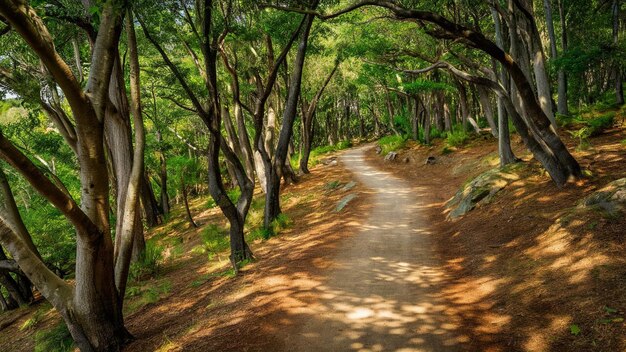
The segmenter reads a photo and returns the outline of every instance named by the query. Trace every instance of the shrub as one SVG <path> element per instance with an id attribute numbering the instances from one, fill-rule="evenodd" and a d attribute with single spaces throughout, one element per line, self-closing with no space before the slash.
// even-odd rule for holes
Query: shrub
<path id="1" fill-rule="evenodd" d="M 354 145 L 352 143 L 350 140 L 343 140 L 345 141 L 341 141 L 335 145 L 335 150 L 341 150 L 345 149 L 350 148 Z"/>
<path id="2" fill-rule="evenodd" d="M 392 151 L 395 151 L 404 147 L 405 147 L 407 140 L 405 137 L 396 135 L 389 135 L 391 136 L 386 136 L 379 139 L 378 144 L 382 150 L 382 154 L 386 154 Z"/>
<path id="3" fill-rule="evenodd" d="M 469 136 L 466 131 L 465 131 L 461 129 L 456 130 L 448 133 L 446 140 L 447 144 L 452 147 L 459 147 L 465 144 L 469 140 Z"/>
<path id="4" fill-rule="evenodd" d="M 610 112 L 603 114 L 593 118 L 587 121 L 587 125 L 591 128 L 591 136 L 595 136 L 601 134 L 603 131 L 612 127 L 614 123 L 615 117 L 615 112 Z"/>

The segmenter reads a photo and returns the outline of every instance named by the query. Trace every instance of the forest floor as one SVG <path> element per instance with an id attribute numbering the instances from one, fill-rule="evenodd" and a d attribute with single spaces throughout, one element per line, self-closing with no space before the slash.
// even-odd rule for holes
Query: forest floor
<path id="1" fill-rule="evenodd" d="M 226 227 L 218 209 L 207 209 L 207 199 L 193 201 L 193 211 L 200 228 L 190 230 L 179 208 L 166 224 L 151 230 L 148 236 L 166 248 L 158 276 L 130 284 L 126 323 L 137 339 L 126 351 L 297 351 L 301 350 L 406 351 L 626 351 L 626 255 L 626 218 L 597 211 L 580 211 L 575 207 L 584 196 L 618 178 L 626 177 L 625 129 L 615 128 L 590 139 L 591 146 L 574 154 L 592 176 L 558 189 L 536 163 L 525 161 L 522 176 L 496 195 L 493 201 L 454 221 L 447 220 L 445 204 L 466 181 L 497 165 L 497 148 L 493 138 L 475 139 L 465 146 L 451 150 L 440 142 L 430 147 L 410 145 L 391 163 L 374 153 L 374 146 L 348 151 L 339 158 L 338 164 L 318 165 L 297 184 L 285 187 L 283 209 L 293 223 L 273 239 L 251 241 L 257 260 L 243 267 L 234 278 L 224 251 L 210 257 L 201 250 L 203 233 L 213 226 Z M 33 351 L 35 332 L 54 327 L 60 320 L 46 303 L 0 315 L 0 351 Z M 356 196 L 342 211 L 336 211 L 337 204 L 351 194 Z M 516 156 L 529 160 L 518 140 L 514 138 Z M 258 223 L 263 208 L 253 207 L 251 218 Z M 562 133 L 572 151 L 578 143 Z M 435 156 L 435 164 L 424 164 L 428 156 Z M 355 180 L 355 188 L 344 187 Z M 31 321 L 32 327 L 20 328 Z"/>

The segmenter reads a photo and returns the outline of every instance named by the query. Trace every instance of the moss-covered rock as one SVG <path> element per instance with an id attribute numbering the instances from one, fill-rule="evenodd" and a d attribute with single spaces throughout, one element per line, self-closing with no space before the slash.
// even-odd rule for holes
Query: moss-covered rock
<path id="1" fill-rule="evenodd" d="M 446 203 L 446 206 L 450 211 L 447 218 L 454 219 L 463 216 L 473 209 L 480 205 L 489 203 L 497 193 L 503 189 L 512 182 L 519 179 L 519 175 L 508 169 L 501 169 L 497 168 L 486 171 L 467 183 L 457 192 L 455 196 Z"/>
<path id="2" fill-rule="evenodd" d="M 626 178 L 622 178 L 611 182 L 601 189 L 589 195 L 582 200 L 579 205 L 580 207 L 601 209 L 609 213 L 614 215 L 620 212 L 623 212 L 626 206 Z"/>

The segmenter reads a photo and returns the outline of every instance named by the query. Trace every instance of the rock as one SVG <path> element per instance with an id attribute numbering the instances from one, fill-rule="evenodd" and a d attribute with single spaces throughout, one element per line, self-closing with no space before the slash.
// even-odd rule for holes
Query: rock
<path id="1" fill-rule="evenodd" d="M 356 195 L 354 194 L 350 194 L 342 198 L 338 204 L 335 209 L 335 212 L 339 212 L 345 208 L 349 202 L 355 198 L 356 198 Z"/>
<path id="2" fill-rule="evenodd" d="M 391 161 L 395 160 L 398 154 L 395 152 L 390 152 L 385 156 L 384 160 L 387 161 Z"/>
<path id="3" fill-rule="evenodd" d="M 403 157 L 403 162 L 405 163 L 409 163 L 410 162 L 410 158 L 409 157 L 405 157 L 404 159 Z"/>
<path id="4" fill-rule="evenodd" d="M 435 164 L 436 159 L 435 158 L 434 156 L 430 156 L 426 159 L 425 164 L 426 165 L 430 165 Z"/>
<path id="5" fill-rule="evenodd" d="M 356 186 L 356 182 L 352 181 L 351 181 L 345 185 L 342 189 L 343 191 L 347 191 L 350 190 Z"/>
<path id="6" fill-rule="evenodd" d="M 335 190 L 340 187 L 341 187 L 342 183 L 340 181 L 336 180 L 332 181 L 331 181 L 326 184 L 325 183 L 324 189 L 327 191 L 331 191 Z"/>
<path id="7" fill-rule="evenodd" d="M 334 163 L 335 166 L 337 163 L 337 157 L 329 157 L 331 158 L 323 159 L 322 162 L 325 165 L 330 165 Z"/>
<path id="8" fill-rule="evenodd" d="M 375 150 L 376 152 L 376 154 L 381 154 L 382 150 L 383 149 L 379 146 L 377 146 Z"/>
<path id="9" fill-rule="evenodd" d="M 602 209 L 610 215 L 617 215 L 619 212 L 624 211 L 626 204 L 626 178 L 622 178 L 611 182 L 601 189 L 584 198 L 580 203 L 579 207 L 594 207 Z"/>
<path id="10" fill-rule="evenodd" d="M 332 161 L 327 165 L 332 166 L 337 166 L 338 164 L 337 160 L 334 160 Z"/>
<path id="11" fill-rule="evenodd" d="M 446 206 L 450 211 L 447 218 L 454 219 L 462 216 L 480 205 L 487 204 L 494 198 L 495 194 L 502 190 L 512 182 L 519 179 L 518 175 L 500 170 L 496 168 L 479 175 L 459 190 L 453 198 L 446 203 Z"/>

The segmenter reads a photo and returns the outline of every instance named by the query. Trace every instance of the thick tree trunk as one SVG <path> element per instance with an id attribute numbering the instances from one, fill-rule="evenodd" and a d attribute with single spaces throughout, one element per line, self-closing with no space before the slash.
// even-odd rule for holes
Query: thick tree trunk
<path id="1" fill-rule="evenodd" d="M 109 181 L 104 148 L 104 118 L 109 95 L 108 88 L 120 33 L 124 7 L 124 2 L 116 0 L 106 1 L 101 8 L 99 29 L 94 45 L 89 78 L 84 91 L 54 47 L 52 39 L 43 22 L 27 4 L 16 5 L 14 1 L 0 0 L 0 15 L 7 20 L 37 55 L 63 91 L 76 121 L 77 144 L 76 148 L 81 188 L 80 207 L 65 193 L 53 183 L 27 158 L 0 133 L 0 156 L 14 168 L 43 196 L 62 212 L 75 228 L 77 245 L 75 275 L 75 288 L 69 285 L 48 269 L 0 215 L 0 242 L 4 245 L 23 271 L 38 289 L 63 317 L 78 347 L 83 351 L 117 351 L 131 336 L 124 327 L 120 301 L 114 278 L 113 246 L 109 221 Z"/>

